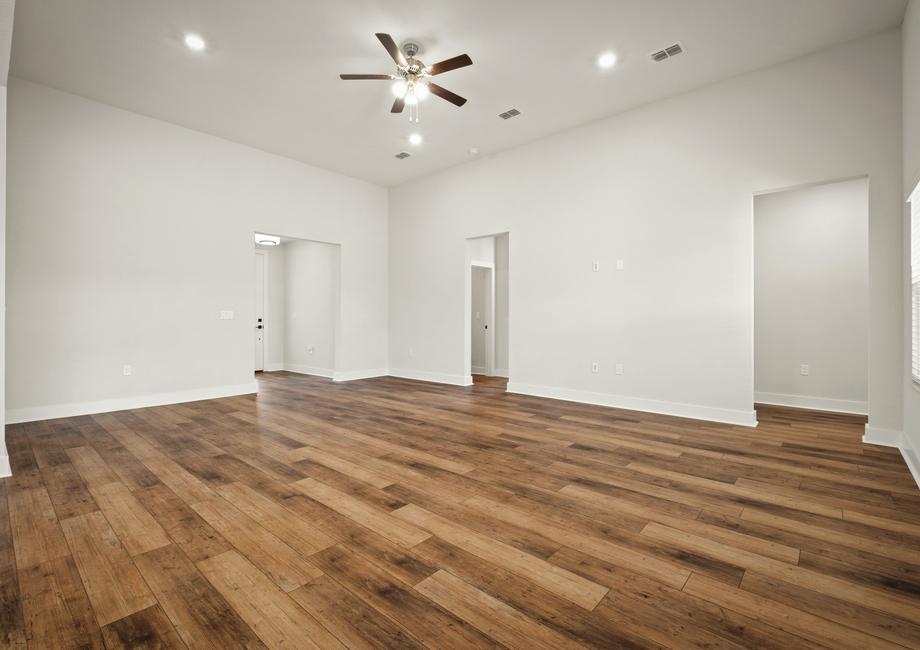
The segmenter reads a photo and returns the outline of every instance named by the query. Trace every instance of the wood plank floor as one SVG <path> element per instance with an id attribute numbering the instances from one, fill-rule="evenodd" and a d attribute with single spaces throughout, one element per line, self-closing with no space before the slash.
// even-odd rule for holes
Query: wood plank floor
<path id="1" fill-rule="evenodd" d="M 161 647 L 234 648 L 648 648 L 920 648 L 920 493 L 896 450 L 861 444 L 862 418 L 771 408 L 759 408 L 760 427 L 751 429 L 505 394 L 498 379 L 459 388 L 388 378 L 342 383 L 286 373 L 261 374 L 257 395 L 9 426 L 6 433 L 15 475 L 0 482 L 0 646 L 42 648 Z"/>

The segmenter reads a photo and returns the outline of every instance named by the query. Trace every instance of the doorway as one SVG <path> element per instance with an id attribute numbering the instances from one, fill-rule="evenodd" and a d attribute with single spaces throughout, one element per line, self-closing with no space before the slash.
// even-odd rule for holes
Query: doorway
<path id="1" fill-rule="evenodd" d="M 340 246 L 336 244 L 275 235 L 257 234 L 255 246 L 255 370 L 267 372 L 284 371 L 330 378 L 335 376 L 339 332 L 340 286 Z"/>
<path id="2" fill-rule="evenodd" d="M 494 266 L 484 266 L 482 262 L 474 262 L 471 266 L 471 369 L 472 375 L 481 375 L 492 376 L 494 372 L 494 320 L 493 316 L 494 308 Z"/>
<path id="3" fill-rule="evenodd" d="M 255 287 L 254 313 L 255 317 L 254 372 L 264 372 L 264 337 L 265 331 L 264 322 L 265 312 L 267 273 L 266 254 L 265 250 L 255 250 L 255 277 L 254 281 Z"/>
<path id="4" fill-rule="evenodd" d="M 470 383 L 494 377 L 503 381 L 509 376 L 509 327 L 510 323 L 509 292 L 509 238 L 508 233 L 466 239 L 466 261 L 468 288 L 465 313 L 465 327 L 466 333 L 465 358 L 466 374 Z"/>
<path id="5" fill-rule="evenodd" d="M 755 195 L 754 201 L 754 406 L 763 412 L 765 405 L 864 415 L 868 414 L 868 177 L 858 177 Z"/>

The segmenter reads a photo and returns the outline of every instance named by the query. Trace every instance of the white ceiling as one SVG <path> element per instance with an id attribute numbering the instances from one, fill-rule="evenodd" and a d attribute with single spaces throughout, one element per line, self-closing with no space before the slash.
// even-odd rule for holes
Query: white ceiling
<path id="1" fill-rule="evenodd" d="M 13 75 L 387 186 L 393 185 L 469 160 L 471 146 L 485 155 L 683 91 L 901 24 L 906 0 L 463 0 L 376 0 L 35 0 L 17 4 L 13 40 Z M 404 115 L 389 114 L 392 101 L 387 81 L 339 81 L 338 73 L 391 73 L 394 67 L 373 33 L 390 32 L 398 43 L 411 39 L 423 44 L 421 59 L 430 64 L 466 51 L 475 65 L 439 76 L 439 84 L 470 99 L 461 109 L 432 96 L 422 103 L 420 125 L 413 127 Z M 647 54 L 680 40 L 687 53 L 665 63 L 651 63 Z M 184 31 L 199 31 L 210 46 L 204 54 L 192 53 L 181 43 Z M 593 64 L 598 52 L 612 48 L 621 60 L 614 69 L 602 72 Z M 405 139 L 416 129 L 426 141 L 415 149 Z M 523 115 L 504 122 L 497 115 L 514 106 Z M 393 155 L 406 149 L 414 155 L 399 161 Z"/>

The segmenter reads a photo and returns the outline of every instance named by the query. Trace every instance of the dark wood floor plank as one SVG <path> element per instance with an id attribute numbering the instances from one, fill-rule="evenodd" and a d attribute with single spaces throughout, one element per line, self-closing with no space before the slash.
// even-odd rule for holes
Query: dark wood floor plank
<path id="1" fill-rule="evenodd" d="M 243 621 L 220 594 L 176 546 L 167 546 L 148 552 L 134 559 L 161 606 L 182 639 L 190 647 L 244 648 L 253 650 L 265 647 L 255 634 Z"/>
<path id="2" fill-rule="evenodd" d="M 13 544 L 13 538 L 10 523 L 6 484 L 0 480 L 0 647 L 20 649 L 25 648 L 26 643 L 25 626 Z"/>
<path id="3" fill-rule="evenodd" d="M 157 604 L 149 608 L 135 613 L 104 626 L 102 630 L 106 647 L 112 650 L 132 650 L 139 649 L 148 650 L 183 649 L 188 646 L 181 640 L 169 620 Z"/>

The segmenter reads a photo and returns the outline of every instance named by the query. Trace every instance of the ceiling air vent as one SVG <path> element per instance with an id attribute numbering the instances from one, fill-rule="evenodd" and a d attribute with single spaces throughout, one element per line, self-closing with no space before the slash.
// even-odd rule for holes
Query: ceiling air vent
<path id="1" fill-rule="evenodd" d="M 411 154 L 407 152 L 404 151 L 397 154 L 395 154 L 395 158 L 400 159 L 404 159 L 410 157 Z"/>
<path id="2" fill-rule="evenodd" d="M 668 59 L 683 53 L 684 49 L 680 43 L 676 43 L 663 49 L 652 53 L 650 57 L 653 61 L 658 62 L 664 61 Z"/>
<path id="3" fill-rule="evenodd" d="M 515 117 L 521 114 L 519 110 L 513 108 L 509 110 L 500 114 L 499 113 L 499 117 L 505 120 Z"/>

